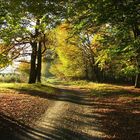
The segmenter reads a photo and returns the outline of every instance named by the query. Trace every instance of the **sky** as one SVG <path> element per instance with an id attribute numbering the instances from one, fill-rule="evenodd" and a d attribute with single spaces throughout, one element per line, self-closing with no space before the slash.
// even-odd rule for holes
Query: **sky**
<path id="1" fill-rule="evenodd" d="M 21 55 L 21 56 L 14 60 L 13 60 L 12 64 L 5 68 L 0 69 L 0 75 L 1 73 L 5 74 L 12 73 L 16 72 L 17 74 L 17 69 L 20 63 L 26 61 L 28 61 L 29 63 L 30 59 L 30 55 L 26 56 L 22 55 L 24 56 Z M 24 54 L 25 53 L 31 53 L 31 48 L 30 45 L 28 49 L 27 47 L 25 51 L 24 49 L 25 52 L 21 52 Z"/>
<path id="2" fill-rule="evenodd" d="M 18 62 L 14 61 L 12 65 L 10 65 L 4 69 L 0 70 L 0 73 L 5 74 L 11 73 L 15 73 L 17 68 L 20 63 L 21 62 Z"/>

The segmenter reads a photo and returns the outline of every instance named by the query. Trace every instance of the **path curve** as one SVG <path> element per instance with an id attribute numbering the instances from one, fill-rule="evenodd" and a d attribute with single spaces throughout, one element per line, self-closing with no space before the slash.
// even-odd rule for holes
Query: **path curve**
<path id="1" fill-rule="evenodd" d="M 65 91 L 69 89 L 63 89 L 61 94 L 60 95 L 57 100 L 54 101 L 50 100 L 50 105 L 45 113 L 42 117 L 37 123 L 37 125 L 40 131 L 43 132 L 41 136 L 39 134 L 39 139 L 56 140 L 98 140 L 103 139 L 104 135 L 100 130 L 99 126 L 101 125 L 96 119 L 96 115 L 100 115 L 98 114 L 94 114 L 94 116 L 91 116 L 93 108 L 92 105 L 92 101 L 89 96 L 88 93 L 79 91 L 79 90 L 74 89 L 69 93 Z M 38 137 L 35 138 L 38 139 Z"/>
<path id="2" fill-rule="evenodd" d="M 13 130 L 11 134 L 6 135 L 7 133 L 2 135 L 5 136 L 0 140 L 100 140 L 104 138 L 105 134 L 100 129 L 102 124 L 98 118 L 100 118 L 100 115 L 96 113 L 95 112 L 93 97 L 94 96 L 91 97 L 90 93 L 84 91 L 80 89 L 73 89 L 66 87 L 60 88 L 60 86 L 57 95 L 46 98 L 48 102 L 48 107 L 46 111 L 42 116 L 42 117 L 38 119 L 35 126 L 31 127 L 29 126 L 25 126 L 11 122 L 10 122 L 13 127 L 14 131 Z"/>

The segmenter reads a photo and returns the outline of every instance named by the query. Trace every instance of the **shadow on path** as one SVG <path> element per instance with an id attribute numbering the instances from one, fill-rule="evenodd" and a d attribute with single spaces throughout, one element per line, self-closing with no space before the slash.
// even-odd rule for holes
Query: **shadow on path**
<path id="1" fill-rule="evenodd" d="M 99 138 L 95 136 L 91 136 L 84 132 L 76 132 L 75 130 L 71 130 L 71 125 L 90 127 L 92 131 L 96 131 L 96 127 L 99 127 L 103 133 L 108 136 L 104 139 L 133 140 L 140 140 L 140 124 L 139 126 L 140 120 L 140 106 L 139 102 L 127 104 L 119 104 L 115 102 L 112 97 L 112 93 L 108 92 L 109 93 L 100 93 L 104 100 L 96 100 L 93 95 L 91 97 L 91 93 L 82 92 L 78 90 L 63 89 L 59 88 L 50 87 L 43 85 L 41 86 L 45 89 L 46 87 L 46 92 L 40 92 L 33 90 L 28 90 L 24 89 L 18 90 L 19 94 L 29 94 L 33 96 L 37 96 L 48 99 L 55 102 L 60 101 L 67 103 L 73 104 L 77 106 L 80 106 L 87 109 L 87 112 L 79 112 L 76 108 L 74 109 L 67 110 L 67 113 L 71 114 L 76 117 L 68 118 L 63 115 L 62 119 L 58 118 L 57 122 L 61 125 L 54 125 L 49 126 L 49 124 L 45 124 L 47 128 L 46 129 L 42 128 L 38 128 L 26 126 L 8 117 L 1 114 L 0 117 L 0 140 L 18 140 L 22 139 L 29 140 L 39 139 L 39 140 L 43 139 L 50 140 L 99 140 Z M 117 92 L 113 94 L 120 95 L 127 95 L 128 91 Z M 48 88 L 52 88 L 51 89 L 52 94 L 46 93 Z M 62 127 L 61 124 L 64 124 L 68 127 Z M 92 92 L 97 94 L 97 91 L 92 90 Z M 140 96 L 134 93 L 133 96 Z M 78 116 L 81 119 L 77 119 Z"/>
<path id="2" fill-rule="evenodd" d="M 59 127 L 53 127 L 49 126 L 49 129 L 45 129 L 45 133 L 42 128 L 28 127 L 30 126 L 24 125 L 24 124 L 12 119 L 12 118 L 2 115 L 0 115 L 0 139 L 3 140 L 37 140 L 35 139 L 42 140 L 40 139 L 47 140 L 81 140 L 88 140 L 86 139 L 93 140 L 99 140 L 99 138 L 95 137 L 88 136 L 88 135 L 83 133 L 83 134 L 78 133 L 70 130 L 69 128 L 67 129 Z"/>

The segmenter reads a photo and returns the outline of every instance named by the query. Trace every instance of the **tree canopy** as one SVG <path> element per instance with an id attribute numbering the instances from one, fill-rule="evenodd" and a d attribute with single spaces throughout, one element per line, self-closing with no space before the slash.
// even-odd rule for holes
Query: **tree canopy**
<path id="1" fill-rule="evenodd" d="M 7 65 L 11 60 L 23 55 L 27 55 L 27 50 L 31 50 L 28 54 L 31 56 L 30 73 L 29 83 L 41 82 L 41 68 L 43 56 L 43 53 L 47 53 L 47 46 L 50 46 L 55 49 L 55 56 L 51 68 L 52 73 L 66 77 L 75 77 L 101 82 L 109 80 L 117 80 L 122 79 L 125 81 L 134 81 L 134 76 L 136 76 L 135 83 L 136 88 L 140 86 L 140 4 L 139 0 L 121 0 L 117 1 L 113 0 L 105 0 L 95 1 L 87 0 L 63 1 L 57 0 L 53 1 L 39 0 L 34 1 L 32 0 L 10 0 L 6 1 L 2 0 L 0 4 L 1 9 L 0 12 L 0 35 L 1 41 L 4 46 L 6 51 L 0 55 L 1 61 L 1 68 L 6 61 Z M 55 39 L 52 35 L 53 30 L 55 30 Z"/>

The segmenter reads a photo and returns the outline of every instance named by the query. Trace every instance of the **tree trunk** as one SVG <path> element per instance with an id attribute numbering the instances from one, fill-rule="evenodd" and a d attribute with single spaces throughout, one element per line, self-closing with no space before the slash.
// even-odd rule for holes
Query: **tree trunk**
<path id="1" fill-rule="evenodd" d="M 95 64 L 94 68 L 94 72 L 96 75 L 96 81 L 100 83 L 102 80 L 101 79 L 102 75 L 101 77 L 101 72 L 97 64 L 96 66 Z"/>
<path id="2" fill-rule="evenodd" d="M 29 82 L 27 83 L 33 84 L 31 83 L 36 83 L 37 73 L 37 68 L 36 64 L 37 54 L 38 56 L 37 51 L 37 41 L 32 42 L 30 43 L 32 48 L 31 60 L 30 73 L 29 78 Z M 33 35 L 32 36 L 35 41 L 36 39 L 39 35 L 39 31 L 38 27 L 36 27 L 35 30 L 35 34 Z M 36 26 L 38 26 L 40 25 L 40 21 L 38 18 L 36 21 Z"/>
<path id="3" fill-rule="evenodd" d="M 36 82 L 36 62 L 37 48 L 37 44 L 38 43 L 34 42 L 32 44 L 31 42 L 32 49 L 31 60 L 30 73 L 29 78 L 29 82 L 27 82 L 31 84 Z"/>
<path id="4" fill-rule="evenodd" d="M 38 47 L 38 51 L 37 55 L 38 53 L 37 58 L 37 82 L 41 83 L 41 72 L 42 58 L 42 51 L 41 46 L 42 48 L 41 44 L 42 45 L 40 41 L 39 43 Z"/>
<path id="5" fill-rule="evenodd" d="M 92 80 L 98 82 L 102 81 L 100 79 L 100 69 L 99 69 L 97 64 L 95 64 L 94 56 L 91 54 L 90 58 L 91 56 L 90 60 L 91 60 L 92 74 Z"/>
<path id="6" fill-rule="evenodd" d="M 136 76 L 135 83 L 135 88 L 140 88 L 140 74 L 139 72 Z"/>
<path id="7" fill-rule="evenodd" d="M 90 54 L 89 58 L 91 65 L 90 63 L 92 70 L 92 80 L 98 82 L 100 82 L 100 70 L 97 64 L 95 64 L 95 60 L 94 53 L 91 47 L 90 42 L 90 40 L 89 42 L 89 50 Z M 89 40 L 89 36 L 88 39 Z"/>
<path id="8" fill-rule="evenodd" d="M 136 38 L 140 37 L 140 30 L 138 26 L 136 25 L 135 25 L 133 30 L 135 39 L 138 39 Z M 140 88 L 140 72 L 136 75 L 135 82 L 135 88 Z M 136 59 L 137 61 L 137 65 L 139 71 L 140 68 L 140 61 L 139 63 L 140 59 L 140 47 L 138 46 Z"/>
<path id="9" fill-rule="evenodd" d="M 82 49 L 82 53 L 83 63 L 85 70 L 85 77 L 83 77 L 87 80 L 89 80 L 88 67 L 88 61 L 86 57 L 86 55 L 83 51 Z"/>

